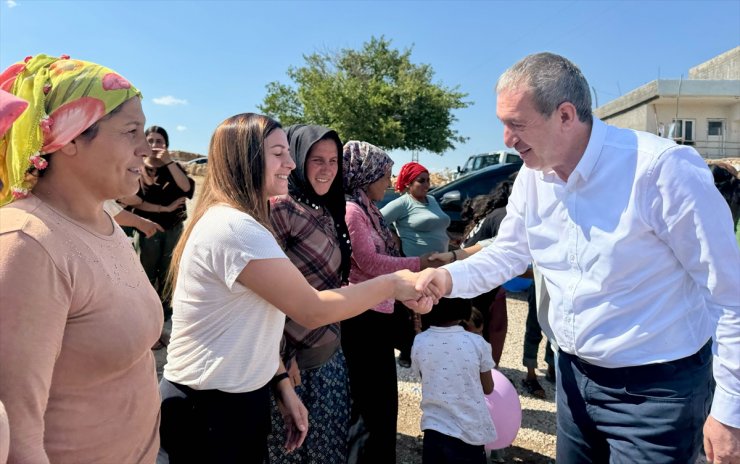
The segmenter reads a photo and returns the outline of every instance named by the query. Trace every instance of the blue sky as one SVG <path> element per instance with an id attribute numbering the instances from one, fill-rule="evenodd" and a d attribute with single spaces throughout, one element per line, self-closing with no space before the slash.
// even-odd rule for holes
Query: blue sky
<path id="1" fill-rule="evenodd" d="M 530 52 L 551 51 L 566 56 L 579 65 L 596 92 L 600 105 L 654 79 L 687 77 L 688 69 L 740 44 L 740 1 L 463 1 L 344 1 L 302 2 L 176 1 L 125 1 L 105 0 L 71 1 L 0 0 L 0 68 L 41 52 L 98 62 L 116 70 L 142 90 L 147 123 L 161 125 L 170 132 L 171 148 L 206 154 L 212 130 L 224 119 L 236 113 L 258 110 L 270 81 L 287 82 L 287 67 L 303 65 L 303 54 L 359 47 L 371 37 L 385 35 L 398 49 L 412 47 L 412 62 L 430 64 L 435 71 L 435 82 L 467 92 L 471 107 L 456 112 L 455 128 L 470 140 L 441 156 L 421 152 L 420 161 L 433 171 L 460 166 L 470 154 L 502 149 L 502 127 L 495 116 L 494 82 L 505 69 Z M 396 172 L 412 155 L 408 152 L 393 152 Z"/>

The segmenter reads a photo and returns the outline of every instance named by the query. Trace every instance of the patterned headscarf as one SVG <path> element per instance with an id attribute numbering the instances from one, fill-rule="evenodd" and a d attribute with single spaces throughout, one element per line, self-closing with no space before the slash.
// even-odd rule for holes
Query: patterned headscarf
<path id="1" fill-rule="evenodd" d="M 9 203 L 14 199 L 25 197 L 33 186 L 27 177 L 31 171 L 45 169 L 48 163 L 41 155 L 56 152 L 114 109 L 134 96 L 141 96 L 140 92 L 125 79 L 110 69 L 94 63 L 69 59 L 67 55 L 57 58 L 37 54 L 11 66 L 0 75 L 0 88 L 28 102 L 29 106 L 12 125 L 0 141 L 0 179 L 2 186 L 0 193 L 0 206 Z"/>
<path id="2" fill-rule="evenodd" d="M 366 190 L 369 185 L 383 177 L 393 167 L 393 161 L 383 150 L 366 142 L 350 141 L 344 145 L 343 159 L 344 163 L 343 170 L 344 186 L 347 199 L 359 205 L 369 217 L 375 229 L 386 244 L 385 250 L 377 250 L 391 256 L 400 256 L 400 251 L 392 234 L 377 206 L 367 197 Z"/>
<path id="3" fill-rule="evenodd" d="M 399 173 L 396 183 L 395 189 L 399 192 L 404 192 L 405 190 L 419 175 L 429 171 L 422 165 L 415 162 L 410 162 L 403 165 Z"/>
<path id="4" fill-rule="evenodd" d="M 299 124 L 288 127 L 286 131 L 290 146 L 291 153 L 296 163 L 296 167 L 289 176 L 289 193 L 292 198 L 311 207 L 324 206 L 330 213 L 334 222 L 342 256 L 341 269 L 341 279 L 344 284 L 348 282 L 351 263 L 351 245 L 347 239 L 349 235 L 345 219 L 346 206 L 342 181 L 343 161 L 341 154 L 343 149 L 341 141 L 337 133 L 333 130 L 317 125 L 307 125 Z M 322 139 L 331 140 L 336 143 L 338 156 L 338 172 L 332 183 L 328 192 L 322 196 L 317 195 L 310 182 L 305 175 L 305 163 L 311 148 Z"/>

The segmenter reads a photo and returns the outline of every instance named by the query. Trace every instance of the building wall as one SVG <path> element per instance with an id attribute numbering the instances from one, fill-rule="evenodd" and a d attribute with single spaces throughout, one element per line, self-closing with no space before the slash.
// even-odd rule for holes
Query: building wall
<path id="1" fill-rule="evenodd" d="M 647 121 L 648 107 L 644 105 L 642 105 L 616 115 L 605 118 L 604 121 L 611 125 L 619 127 L 632 129 L 652 132 L 655 133 L 656 123 L 651 127 Z"/>
<path id="2" fill-rule="evenodd" d="M 740 103 L 729 104 L 722 102 L 713 104 L 704 100 L 695 102 L 681 100 L 677 119 L 686 120 L 693 120 L 693 145 L 705 158 L 730 157 L 740 157 Z M 640 106 L 612 117 L 607 117 L 604 121 L 613 126 L 644 131 L 668 137 L 670 127 L 676 117 L 676 103 L 669 101 L 663 101 Z M 709 137 L 708 132 L 709 120 L 723 120 L 723 135 L 719 137 Z"/>
<path id="3" fill-rule="evenodd" d="M 705 101 L 694 103 L 682 100 L 679 108 L 678 119 L 694 119 L 694 146 L 701 155 L 708 158 L 725 157 L 740 157 L 740 103 L 729 104 L 725 103 L 712 104 Z M 676 104 L 668 102 L 650 104 L 650 113 L 645 130 L 657 134 L 657 128 L 662 122 L 665 129 L 663 134 L 667 137 L 669 127 L 676 116 Z M 718 120 L 723 120 L 723 133 L 721 137 L 716 136 L 712 137 L 708 135 L 709 120 Z"/>
<path id="4" fill-rule="evenodd" d="M 689 69 L 689 79 L 731 80 L 736 80 L 740 79 L 740 46 L 735 48 L 713 58 L 706 62 Z"/>

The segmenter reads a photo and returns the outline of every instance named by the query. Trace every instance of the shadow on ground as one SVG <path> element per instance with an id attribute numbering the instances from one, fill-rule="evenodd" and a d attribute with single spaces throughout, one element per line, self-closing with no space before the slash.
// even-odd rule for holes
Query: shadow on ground
<path id="1" fill-rule="evenodd" d="M 397 443 L 396 447 L 397 451 L 397 464 L 421 464 L 422 448 L 423 444 L 422 437 L 417 437 L 401 434 L 397 434 Z M 506 463 L 548 464 L 554 464 L 554 460 L 549 457 L 521 447 L 515 446 L 510 446 L 504 450 L 503 456 Z"/>

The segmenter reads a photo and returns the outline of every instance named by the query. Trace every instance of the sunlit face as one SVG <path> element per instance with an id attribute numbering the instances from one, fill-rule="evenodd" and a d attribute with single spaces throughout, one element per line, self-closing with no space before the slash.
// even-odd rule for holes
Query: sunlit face
<path id="1" fill-rule="evenodd" d="M 391 172 L 390 167 L 385 174 L 380 178 L 374 182 L 368 185 L 366 192 L 368 197 L 372 201 L 378 201 L 382 200 L 385 194 L 385 190 L 391 186 Z"/>
<path id="2" fill-rule="evenodd" d="M 339 151 L 336 143 L 332 140 L 321 140 L 312 146 L 305 162 L 305 175 L 316 194 L 322 196 L 328 192 L 338 172 L 338 167 Z"/>
<path id="3" fill-rule="evenodd" d="M 160 149 L 167 148 L 165 139 L 162 135 L 156 132 L 152 132 L 146 136 L 147 143 L 149 144 L 151 148 L 158 148 Z"/>
<path id="4" fill-rule="evenodd" d="M 143 113 L 140 98 L 135 97 L 122 104 L 120 109 L 110 117 L 99 121 L 97 135 L 91 141 L 79 136 L 75 141 L 77 152 L 75 162 L 79 164 L 77 169 L 88 190 L 100 200 L 113 199 L 135 194 L 139 187 L 139 176 L 144 169 L 143 158 L 152 152 L 144 134 L 145 117 Z"/>
<path id="5" fill-rule="evenodd" d="M 497 104 L 497 116 L 504 125 L 504 142 L 507 147 L 512 147 L 518 151 L 526 166 L 539 171 L 549 171 L 563 163 L 563 157 L 557 149 L 561 146 L 557 110 L 548 117 L 543 116 L 535 107 L 529 90 L 519 90 L 502 91 L 498 93 Z"/>
<path id="6" fill-rule="evenodd" d="M 418 201 L 425 201 L 426 199 L 429 188 L 430 177 L 428 172 L 424 172 L 419 175 L 409 184 L 408 189 L 409 193 Z"/>
<path id="7" fill-rule="evenodd" d="M 288 190 L 288 179 L 290 172 L 296 167 L 295 163 L 290 155 L 289 146 L 286 134 L 282 129 L 275 129 L 266 137 L 264 143 L 265 151 L 264 155 L 265 159 L 264 174 L 265 178 L 264 185 L 264 194 L 266 198 L 274 196 L 287 194 Z"/>

